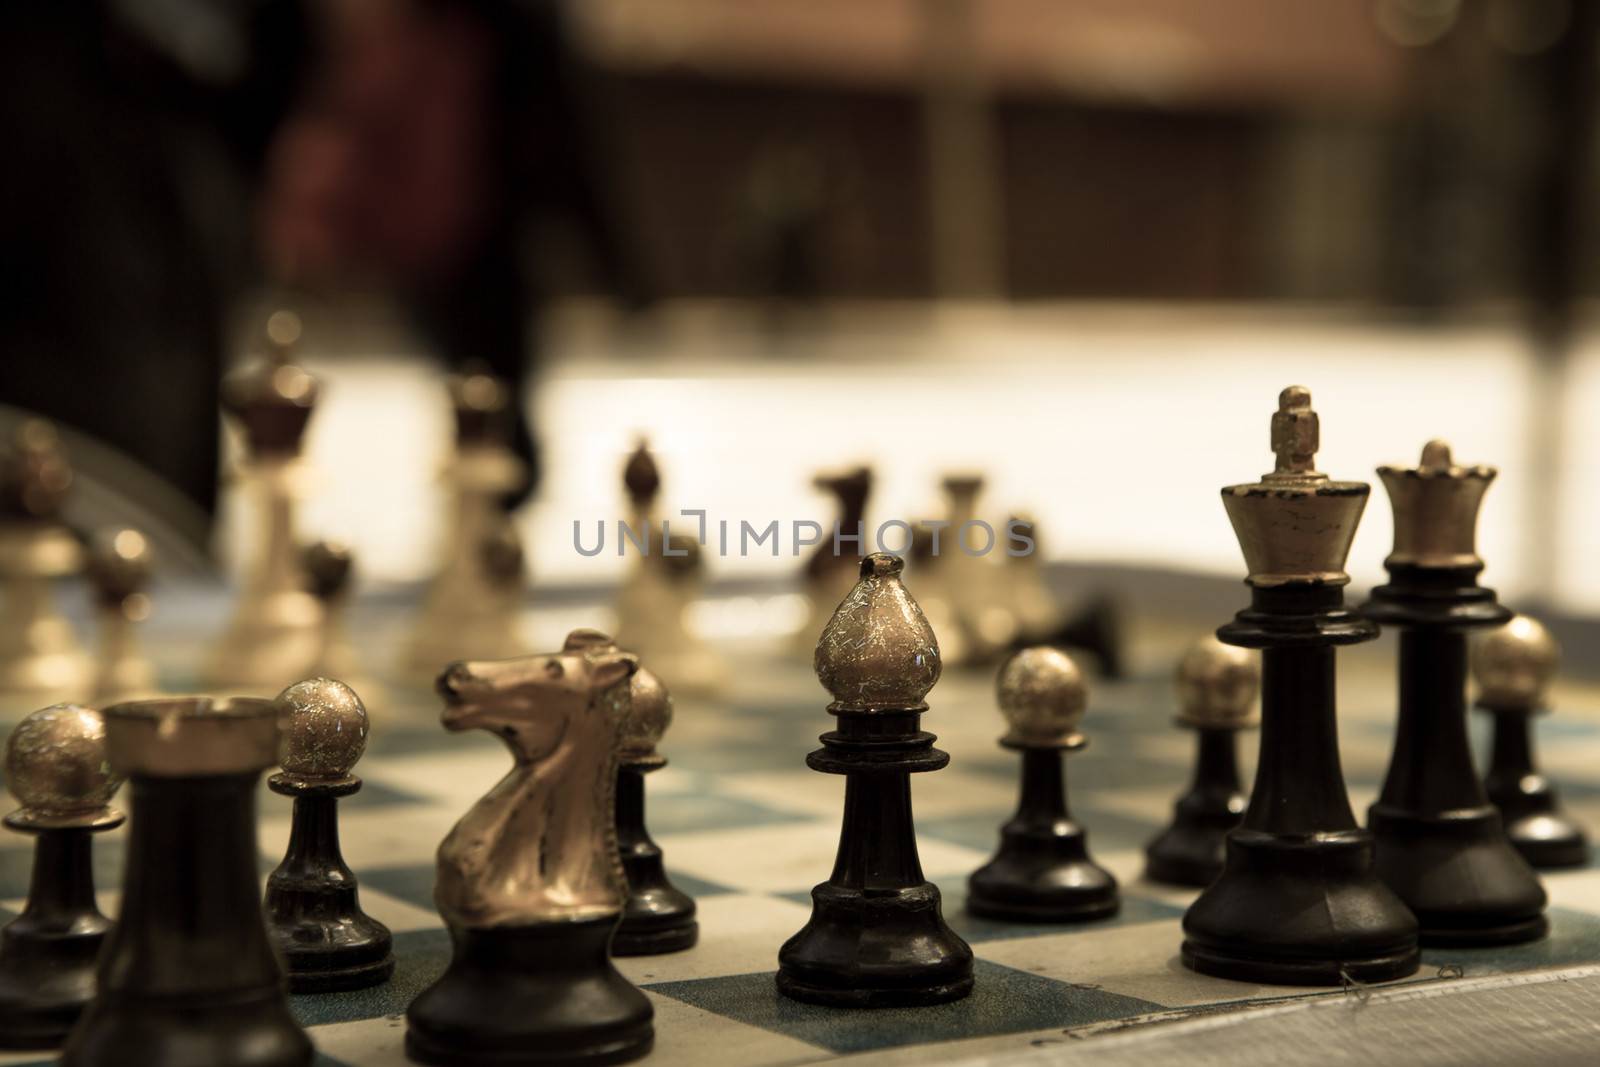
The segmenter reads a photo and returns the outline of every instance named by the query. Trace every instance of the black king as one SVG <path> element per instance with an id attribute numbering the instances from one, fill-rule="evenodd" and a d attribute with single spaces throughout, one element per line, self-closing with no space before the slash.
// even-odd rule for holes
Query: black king
<path id="1" fill-rule="evenodd" d="M 1377 625 L 1344 606 L 1345 562 L 1371 487 L 1364 483 L 1332 481 L 1314 469 L 1319 423 L 1307 389 L 1293 385 L 1281 392 L 1270 430 L 1277 468 L 1256 483 L 1226 487 L 1221 494 L 1249 570 L 1252 603 L 1216 632 L 1224 643 L 1262 650 L 1262 718 L 1257 778 L 1242 824 L 1228 835 L 1224 871 L 1184 915 L 1183 963 L 1195 970 L 1228 978 L 1279 984 L 1336 985 L 1348 979 L 1373 982 L 1407 976 L 1419 967 L 1417 924 L 1411 912 L 1375 874 L 1373 835 L 1356 824 L 1344 785 L 1337 746 L 1334 649 L 1377 637 Z"/>

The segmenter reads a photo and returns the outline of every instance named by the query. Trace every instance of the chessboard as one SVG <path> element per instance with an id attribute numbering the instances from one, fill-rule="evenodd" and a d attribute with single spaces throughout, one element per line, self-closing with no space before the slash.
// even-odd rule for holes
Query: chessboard
<path id="1" fill-rule="evenodd" d="M 913 780 L 921 865 L 943 892 L 945 916 L 976 952 L 976 987 L 969 999 L 932 1008 L 855 1010 L 811 1006 L 781 998 L 774 985 L 778 947 L 807 921 L 810 887 L 828 877 L 838 839 L 844 780 L 807 770 L 804 759 L 831 721 L 809 662 L 775 639 L 729 640 L 721 643 L 731 666 L 729 690 L 716 700 L 677 697 L 675 723 L 661 746 L 671 763 L 648 781 L 648 820 L 675 883 L 698 900 L 701 942 L 683 953 L 618 960 L 622 972 L 645 990 L 656 1010 L 655 1067 L 808 1064 L 844 1057 L 864 1064 L 995 1060 L 1116 1047 L 1198 1021 L 1272 1014 L 1286 1005 L 1376 1005 L 1393 987 L 1473 993 L 1459 1003 L 1477 1013 L 1515 1010 L 1515 999 L 1530 982 L 1600 973 L 1600 869 L 1546 874 L 1553 933 L 1541 942 L 1495 949 L 1427 951 L 1416 976 L 1390 986 L 1315 990 L 1249 984 L 1198 975 L 1179 963 L 1180 919 L 1194 892 L 1161 887 L 1142 878 L 1143 845 L 1161 828 L 1191 773 L 1194 736 L 1175 726 L 1171 668 L 1180 642 L 1147 644 L 1127 681 L 1094 681 L 1084 728 L 1090 745 L 1069 759 L 1067 777 L 1072 813 L 1088 830 L 1091 853 L 1122 882 L 1122 906 L 1115 918 L 1073 926 L 1016 924 L 973 918 L 964 911 L 966 878 L 989 857 L 1017 797 L 1018 755 L 996 746 L 1003 726 L 995 705 L 992 671 L 948 671 L 931 694 L 925 723 L 953 758 L 948 769 Z M 394 1067 L 403 1064 L 404 1009 L 445 967 L 451 944 L 432 903 L 435 847 L 458 818 L 510 764 L 503 746 L 486 734 L 448 734 L 438 726 L 439 698 L 389 670 L 414 603 L 382 598 L 358 603 L 353 628 L 375 683 L 365 694 L 372 726 L 361 791 L 341 803 L 343 854 L 360 879 L 363 907 L 394 930 L 397 971 L 389 983 L 364 991 L 292 998 L 325 1066 Z M 1363 814 L 1384 773 L 1393 726 L 1393 637 L 1341 658 L 1341 753 L 1354 807 Z M 1600 829 L 1600 689 L 1567 683 L 1556 689 L 1556 713 L 1539 721 L 1541 761 L 1578 819 Z M 169 689 L 191 689 L 193 664 L 228 607 L 220 589 L 166 589 L 149 638 Z M 565 629 L 609 622 L 600 600 L 537 607 L 529 613 L 530 632 L 554 647 Z M 29 841 L 9 834 L 0 851 L 0 919 L 9 919 L 27 893 Z M 282 855 L 289 833 L 289 801 L 263 789 L 258 800 L 262 878 Z M 124 831 L 96 841 L 96 873 L 106 914 L 116 915 Z M 1243 734 L 1240 748 L 1246 776 L 1254 769 L 1253 734 Z M 0 1065 L 50 1062 L 34 1052 L 0 1057 Z"/>

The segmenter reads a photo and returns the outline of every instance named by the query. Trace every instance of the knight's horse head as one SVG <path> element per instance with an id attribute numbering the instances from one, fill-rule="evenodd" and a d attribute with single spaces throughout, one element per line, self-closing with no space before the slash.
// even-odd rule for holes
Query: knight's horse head
<path id="1" fill-rule="evenodd" d="M 607 642 L 574 642 L 570 639 L 562 653 L 489 661 L 460 661 L 450 664 L 437 679 L 437 689 L 446 702 L 441 723 L 452 732 L 482 727 L 504 738 L 519 760 L 539 761 L 553 752 L 572 728 L 584 725 L 584 712 L 596 703 L 596 698 L 627 680 L 637 668 L 637 658 Z M 594 725 L 601 726 L 607 716 L 602 712 Z"/>

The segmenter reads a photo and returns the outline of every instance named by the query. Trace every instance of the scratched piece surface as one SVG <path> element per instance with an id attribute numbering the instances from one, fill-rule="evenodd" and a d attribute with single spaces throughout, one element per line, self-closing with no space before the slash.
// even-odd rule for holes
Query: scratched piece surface
<path id="1" fill-rule="evenodd" d="M 803 1005 L 780 998 L 773 983 L 778 947 L 808 918 L 809 890 L 830 872 L 842 808 L 843 779 L 809 771 L 803 761 L 831 720 L 807 659 L 764 646 L 727 644 L 734 681 L 720 700 L 677 699 L 676 719 L 661 748 L 671 763 L 648 781 L 648 822 L 675 882 L 699 901 L 700 945 L 683 953 L 618 961 L 623 972 L 645 989 L 657 1012 L 657 1049 L 646 1062 L 660 1066 L 809 1064 L 842 1057 L 910 1063 L 1020 1054 L 1160 1029 L 1172 1021 L 1316 998 L 1351 998 L 1364 990 L 1320 991 L 1253 985 L 1196 975 L 1179 964 L 1180 918 L 1193 894 L 1142 880 L 1142 846 L 1163 825 L 1190 772 L 1193 737 L 1172 725 L 1173 699 L 1166 665 L 1156 661 L 1130 681 L 1092 683 L 1085 752 L 1070 757 L 1067 775 L 1073 813 L 1088 829 L 1091 852 L 1123 883 L 1123 907 L 1114 919 L 1078 926 L 1015 925 L 966 916 L 965 879 L 989 855 L 1016 800 L 1017 757 L 994 743 L 1002 730 L 989 673 L 949 672 L 930 695 L 925 725 L 953 757 L 949 770 L 912 781 L 924 872 L 943 890 L 945 915 L 976 953 L 976 990 L 968 1000 L 932 1008 L 860 1012 Z M 488 734 L 447 734 L 437 725 L 438 700 L 426 689 L 407 689 L 391 671 L 407 618 L 405 605 L 377 606 L 352 630 L 365 637 L 365 666 L 384 686 L 369 698 L 373 737 L 358 771 L 366 786 L 341 807 L 344 855 L 361 880 L 363 907 L 394 930 L 398 972 L 384 987 L 293 1000 L 325 1064 L 384 1067 L 403 1064 L 404 1006 L 445 967 L 450 943 L 431 902 L 435 849 L 452 824 L 510 765 L 504 748 Z M 1486 1012 L 1503 984 L 1509 1012 L 1527 975 L 1600 963 L 1600 870 L 1589 867 L 1544 877 L 1551 896 L 1552 936 L 1535 944 L 1488 950 L 1427 950 L 1414 984 L 1469 983 Z M 1341 659 L 1341 750 L 1357 817 L 1363 817 L 1384 772 L 1393 725 L 1392 637 Z M 1600 690 L 1566 685 L 1557 691 L 1558 713 L 1539 721 L 1541 760 L 1576 817 L 1600 830 Z M 196 590 L 166 595 L 151 645 L 169 688 L 183 689 L 225 602 L 215 592 Z M 0 919 L 21 908 L 28 884 L 29 842 L 8 833 L 0 843 Z M 259 844 L 263 875 L 281 858 L 290 824 L 288 801 L 262 789 Z M 116 914 L 123 831 L 97 840 L 96 866 L 104 909 Z M 609 623 L 600 609 L 580 605 L 529 613 L 536 634 Z M 1255 735 L 1240 736 L 1244 770 L 1253 772 Z M 0 1056 L 0 1065 L 50 1062 L 36 1053 Z"/>

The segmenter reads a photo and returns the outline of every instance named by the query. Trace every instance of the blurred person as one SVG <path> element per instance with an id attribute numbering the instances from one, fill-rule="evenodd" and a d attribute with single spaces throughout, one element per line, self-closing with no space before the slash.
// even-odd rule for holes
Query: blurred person
<path id="1" fill-rule="evenodd" d="M 568 43 L 558 3 L 502 0 L 342 0 L 324 9 L 323 48 L 300 104 L 279 131 L 268 155 L 260 220 L 265 258 L 276 278 L 301 286 L 377 285 L 397 293 L 428 345 L 449 365 L 483 362 L 521 396 L 534 343 L 537 300 L 531 258 L 552 215 L 567 215 L 588 237 L 606 286 L 637 304 L 644 294 L 636 269 L 606 210 L 594 168 L 582 101 L 584 76 Z M 531 472 L 529 485 L 513 505 L 538 482 L 537 451 L 519 404 L 516 443 Z"/>

